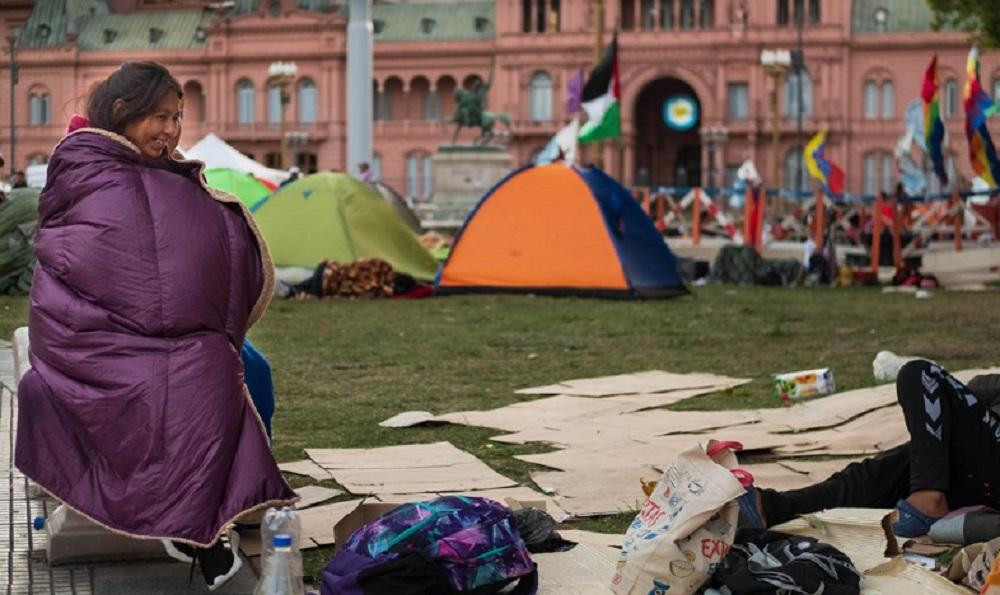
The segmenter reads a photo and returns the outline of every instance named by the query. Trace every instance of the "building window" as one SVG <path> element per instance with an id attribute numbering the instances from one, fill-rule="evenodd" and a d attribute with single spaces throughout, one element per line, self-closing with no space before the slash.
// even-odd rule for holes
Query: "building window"
<path id="1" fill-rule="evenodd" d="M 281 154 L 278 152 L 269 152 L 265 154 L 265 165 L 270 168 L 277 169 L 283 169 L 283 165 L 281 162 Z"/>
<path id="2" fill-rule="evenodd" d="M 660 28 L 664 30 L 669 30 L 674 28 L 674 0 L 660 0 L 659 23 Z"/>
<path id="3" fill-rule="evenodd" d="M 255 122 L 255 93 L 253 85 L 249 80 L 243 79 L 237 85 L 237 107 L 238 123 L 243 124 L 249 124 Z"/>
<path id="4" fill-rule="evenodd" d="M 647 31 L 655 29 L 657 21 L 656 0 L 641 0 L 641 29 Z"/>
<path id="5" fill-rule="evenodd" d="M 277 124 L 281 122 L 282 115 L 281 96 L 281 90 L 279 86 L 270 84 L 267 88 L 267 122 L 270 124 Z"/>
<path id="6" fill-rule="evenodd" d="M 779 26 L 786 26 L 790 24 L 790 15 L 789 4 L 790 0 L 778 0 L 777 9 L 778 14 L 776 19 Z"/>
<path id="7" fill-rule="evenodd" d="M 421 18 L 420 24 L 421 32 L 427 35 L 432 34 L 434 30 L 436 25 L 435 19 L 427 17 Z"/>
<path id="8" fill-rule="evenodd" d="M 796 188 L 800 191 L 807 191 L 806 179 L 803 152 L 801 148 L 793 148 L 786 153 L 784 166 L 783 187 L 788 192 L 795 192 Z"/>
<path id="9" fill-rule="evenodd" d="M 948 79 L 945 84 L 944 92 L 944 114 L 946 118 L 953 118 L 957 114 L 958 96 L 958 87 L 955 79 Z"/>
<path id="10" fill-rule="evenodd" d="M 731 120 L 743 120 L 749 117 L 748 108 L 748 83 L 729 83 L 727 86 L 727 95 L 728 115 Z"/>
<path id="11" fill-rule="evenodd" d="M 680 0 L 680 29 L 690 29 L 694 28 L 695 21 L 694 14 L 694 0 Z"/>
<path id="12" fill-rule="evenodd" d="M 34 126 L 49 125 L 51 120 L 51 97 L 49 93 L 32 93 L 29 98 L 30 125 Z"/>
<path id="13" fill-rule="evenodd" d="M 432 190 L 432 164 L 430 155 L 418 154 L 412 154 L 406 157 L 406 194 L 408 199 L 415 200 L 425 201 L 430 198 Z"/>
<path id="14" fill-rule="evenodd" d="M 561 27 L 561 9 L 560 0 L 550 0 L 551 7 L 548 14 L 549 20 L 548 26 L 550 31 L 555 32 L 559 32 Z"/>
<path id="15" fill-rule="evenodd" d="M 821 23 L 821 0 L 809 0 L 809 23 L 814 25 Z"/>
<path id="16" fill-rule="evenodd" d="M 317 116 L 317 92 L 315 83 L 310 79 L 303 79 L 298 86 L 298 118 L 300 123 L 312 123 L 316 122 Z"/>
<path id="17" fill-rule="evenodd" d="M 869 196 L 875 195 L 877 190 L 877 174 L 876 170 L 877 164 L 875 154 L 869 154 L 864 156 L 863 161 L 863 194 Z"/>
<path id="18" fill-rule="evenodd" d="M 419 187 L 419 182 L 418 157 L 415 155 L 411 155 L 406 158 L 406 172 L 405 177 L 407 198 L 411 200 L 416 198 Z"/>
<path id="19" fill-rule="evenodd" d="M 864 84 L 864 117 L 867 119 L 874 119 L 878 117 L 878 88 L 876 82 L 868 80 Z"/>
<path id="20" fill-rule="evenodd" d="M 433 194 L 432 165 L 432 159 L 430 155 L 425 155 L 422 159 L 422 187 L 423 193 L 421 197 L 424 200 L 429 200 Z"/>
<path id="21" fill-rule="evenodd" d="M 429 87 L 424 96 L 423 109 L 423 119 L 426 121 L 435 121 L 440 119 L 441 115 L 441 109 L 439 93 L 437 89 L 430 90 Z"/>
<path id="22" fill-rule="evenodd" d="M 704 29 L 708 29 L 714 26 L 714 0 L 701 0 L 699 14 L 699 26 Z"/>
<path id="23" fill-rule="evenodd" d="M 881 88 L 882 96 L 881 114 L 883 119 L 891 119 L 894 115 L 894 84 L 890 81 L 883 81 Z"/>
<path id="24" fill-rule="evenodd" d="M 522 33 L 528 33 L 532 32 L 532 0 L 522 0 Z"/>
<path id="25" fill-rule="evenodd" d="M 796 117 L 800 114 L 799 103 L 799 90 L 801 85 L 801 115 L 806 118 L 811 116 L 812 112 L 812 83 L 808 72 L 802 69 L 800 72 L 789 75 L 785 87 L 785 115 L 789 117 Z"/>
<path id="26" fill-rule="evenodd" d="M 889 153 L 881 153 L 881 180 L 880 191 L 887 193 L 891 193 L 893 190 L 893 155 Z"/>
<path id="27" fill-rule="evenodd" d="M 382 160 L 381 156 L 377 154 L 373 154 L 370 168 L 372 173 L 372 181 L 375 182 L 381 181 L 382 165 Z"/>
<path id="28" fill-rule="evenodd" d="M 545 72 L 537 72 L 531 77 L 530 88 L 530 116 L 533 121 L 550 121 L 552 118 L 552 102 L 553 97 L 552 80 L 550 76 Z"/>
<path id="29" fill-rule="evenodd" d="M 295 163 L 303 174 L 307 174 L 316 173 L 318 170 L 318 163 L 316 154 L 308 152 L 302 152 L 295 155 Z"/>
<path id="30" fill-rule="evenodd" d="M 474 30 L 478 33 L 487 33 L 490 21 L 488 18 L 479 16 L 474 18 Z"/>
<path id="31" fill-rule="evenodd" d="M 373 34 L 378 35 L 384 32 L 385 28 L 385 21 L 380 19 L 373 19 L 372 23 L 373 25 Z"/>

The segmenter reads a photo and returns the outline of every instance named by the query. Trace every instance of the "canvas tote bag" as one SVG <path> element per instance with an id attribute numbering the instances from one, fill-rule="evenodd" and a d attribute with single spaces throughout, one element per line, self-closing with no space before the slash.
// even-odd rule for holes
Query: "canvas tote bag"
<path id="1" fill-rule="evenodd" d="M 696 445 L 680 453 L 662 477 L 627 531 L 611 587 L 613 592 L 622 595 L 683 595 L 695 593 L 723 560 L 733 543 L 738 521 L 739 507 L 736 499 L 746 491 L 737 475 L 741 476 L 744 482 L 752 481 L 748 474 L 735 469 L 737 462 L 734 452 L 743 448 L 739 443 L 711 441 L 707 448 Z"/>

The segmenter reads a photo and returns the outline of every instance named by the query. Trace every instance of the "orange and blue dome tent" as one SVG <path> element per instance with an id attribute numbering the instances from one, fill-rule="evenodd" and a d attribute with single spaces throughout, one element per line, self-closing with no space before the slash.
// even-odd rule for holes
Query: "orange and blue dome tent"
<path id="1" fill-rule="evenodd" d="M 437 275 L 436 288 L 439 294 L 483 292 L 531 293 L 604 297 L 644 298 L 669 297 L 688 293 L 678 273 L 676 259 L 651 221 L 628 191 L 605 173 L 593 166 L 582 168 L 559 163 L 538 166 L 530 165 L 513 172 L 487 192 L 470 214 L 456 236 L 449 256 Z"/>

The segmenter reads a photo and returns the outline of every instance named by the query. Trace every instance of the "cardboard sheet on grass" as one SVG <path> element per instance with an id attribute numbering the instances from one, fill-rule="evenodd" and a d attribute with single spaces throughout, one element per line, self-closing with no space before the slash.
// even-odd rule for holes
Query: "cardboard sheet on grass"
<path id="1" fill-rule="evenodd" d="M 677 453 L 663 459 L 657 465 L 637 465 L 632 462 L 623 462 L 617 467 L 579 469 L 574 471 L 532 472 L 530 477 L 544 492 L 554 495 L 559 505 L 569 514 L 580 517 L 604 515 L 638 511 L 645 499 L 640 482 L 660 479 L 662 469 Z M 789 490 L 805 487 L 821 481 L 851 461 L 803 462 L 795 467 L 782 463 L 775 463 L 739 465 L 754 476 L 756 485 L 781 490 Z M 689 441 L 684 447 L 691 446 Z"/>
<path id="2" fill-rule="evenodd" d="M 630 438 L 648 438 L 676 434 L 690 434 L 758 422 L 760 418 L 756 412 L 747 410 L 735 411 L 681 411 L 651 410 L 614 416 L 588 417 L 552 423 L 548 425 L 490 438 L 494 441 L 517 444 L 532 442 L 546 442 L 566 447 L 591 445 L 595 443 Z"/>
<path id="3" fill-rule="evenodd" d="M 657 370 L 603 377 L 569 380 L 551 385 L 521 389 L 514 392 L 521 394 L 548 395 L 570 395 L 590 397 L 601 397 L 639 393 L 654 393 L 701 388 L 710 388 L 714 391 L 723 390 L 749 383 L 751 379 L 739 379 L 704 373 L 680 374 Z"/>
<path id="4" fill-rule="evenodd" d="M 744 446 L 744 453 L 765 452 L 786 443 L 786 438 L 757 431 L 751 426 L 741 426 L 700 435 L 684 434 L 634 439 L 628 438 L 593 442 L 588 444 L 542 454 L 515 455 L 518 460 L 566 471 L 587 471 L 618 468 L 625 466 L 638 467 L 648 465 L 660 469 L 671 462 L 676 454 L 698 442 L 706 442 L 711 438 L 740 441 Z"/>
<path id="5" fill-rule="evenodd" d="M 844 509 L 829 510 L 796 519 L 771 528 L 776 531 L 808 536 L 830 544 L 844 552 L 865 576 L 861 585 L 863 592 L 890 595 L 901 593 L 912 595 L 958 593 L 968 594 L 969 591 L 915 564 L 909 563 L 901 558 L 889 559 L 885 557 L 886 541 L 880 520 L 891 511 L 876 509 Z"/>
<path id="6" fill-rule="evenodd" d="M 296 475 L 307 476 L 320 481 L 327 480 L 332 480 L 331 474 L 311 460 L 301 460 L 292 462 L 280 463 L 278 466 L 279 470 Z"/>
<path id="7" fill-rule="evenodd" d="M 514 486 L 515 482 L 499 474 L 473 455 L 459 449 L 446 441 L 428 444 L 415 444 L 366 449 L 307 449 L 306 453 L 315 463 L 330 473 L 337 482 L 352 494 L 366 495 L 383 493 L 402 494 L 486 489 Z"/>

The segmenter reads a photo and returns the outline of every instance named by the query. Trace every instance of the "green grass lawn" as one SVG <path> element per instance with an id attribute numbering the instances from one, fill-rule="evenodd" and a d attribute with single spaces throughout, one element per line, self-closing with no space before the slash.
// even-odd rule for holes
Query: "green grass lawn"
<path id="1" fill-rule="evenodd" d="M 511 458 L 516 454 L 546 451 L 545 444 L 518 446 L 489 442 L 498 431 L 449 425 L 403 429 L 381 429 L 376 423 L 399 412 L 420 409 L 436 413 L 498 407 L 529 397 L 514 395 L 514 389 L 569 379 L 659 369 L 675 372 L 703 371 L 753 379 L 752 383 L 731 393 L 698 398 L 673 406 L 677 409 L 730 409 L 779 406 L 768 381 L 774 373 L 821 367 L 833 368 L 839 391 L 873 385 L 871 361 L 879 349 L 930 357 L 953 369 L 1000 364 L 1000 293 L 934 292 L 932 299 L 918 300 L 911 294 L 883 294 L 877 289 L 804 289 L 708 287 L 695 289 L 692 296 L 666 301 L 638 302 L 520 296 L 474 296 L 412 301 L 332 301 L 276 302 L 250 336 L 272 363 L 279 405 L 274 419 L 274 452 L 280 461 L 302 459 L 306 447 L 365 447 L 446 440 L 474 454 L 505 475 L 526 483 L 531 466 Z M 0 336 L 26 322 L 26 299 L 4 298 L 0 300 Z M 623 531 L 628 514 L 585 524 L 591 529 Z M 314 574 L 330 552 L 321 550 L 306 557 L 307 573 Z M 307 482 L 293 477 L 293 486 Z"/>

